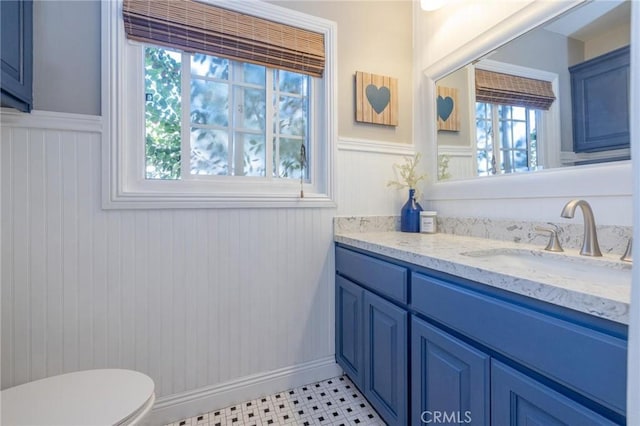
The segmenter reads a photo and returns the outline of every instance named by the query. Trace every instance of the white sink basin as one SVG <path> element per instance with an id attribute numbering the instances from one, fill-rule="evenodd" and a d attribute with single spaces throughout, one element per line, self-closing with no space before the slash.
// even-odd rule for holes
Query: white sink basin
<path id="1" fill-rule="evenodd" d="M 619 261 L 597 257 L 571 256 L 566 254 L 524 249 L 490 249 L 465 252 L 460 254 L 474 258 L 481 262 L 496 268 L 536 270 L 536 272 L 605 285 L 631 285 L 631 264 Z"/>

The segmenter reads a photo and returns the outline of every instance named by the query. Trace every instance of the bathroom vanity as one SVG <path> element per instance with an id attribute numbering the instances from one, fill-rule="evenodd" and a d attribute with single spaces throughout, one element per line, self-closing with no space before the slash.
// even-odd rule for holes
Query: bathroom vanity
<path id="1" fill-rule="evenodd" d="M 581 279 L 562 275 L 562 267 L 554 269 L 555 258 L 529 261 L 527 257 L 543 258 L 539 247 L 528 247 L 508 242 L 441 234 L 431 235 L 382 232 L 336 235 L 336 360 L 387 423 L 393 425 L 418 425 L 438 421 L 450 424 L 500 425 L 515 424 L 625 424 L 627 331 L 630 284 L 630 269 L 609 259 L 583 259 L 569 254 L 560 261 L 576 262 L 574 270 L 589 270 Z M 538 261 L 549 263 L 550 269 L 534 267 Z"/>

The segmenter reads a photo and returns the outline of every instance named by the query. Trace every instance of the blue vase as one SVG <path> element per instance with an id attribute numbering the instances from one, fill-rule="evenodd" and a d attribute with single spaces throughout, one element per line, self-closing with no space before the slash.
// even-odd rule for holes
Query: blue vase
<path id="1" fill-rule="evenodd" d="M 415 200 L 415 189 L 409 189 L 409 198 L 401 210 L 401 232 L 420 232 L 420 212 L 423 210 L 419 203 Z"/>

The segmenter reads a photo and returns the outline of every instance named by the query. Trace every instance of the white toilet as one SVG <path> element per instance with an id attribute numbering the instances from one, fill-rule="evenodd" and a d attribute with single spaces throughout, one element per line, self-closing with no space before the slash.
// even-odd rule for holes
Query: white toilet
<path id="1" fill-rule="evenodd" d="M 142 419 L 151 409 L 155 401 L 154 384 L 153 380 L 144 374 L 135 371 L 119 369 L 99 369 L 75 372 L 46 378 L 6 389 L 1 392 L 1 425 L 6 426 L 87 426 L 140 425 Z"/>

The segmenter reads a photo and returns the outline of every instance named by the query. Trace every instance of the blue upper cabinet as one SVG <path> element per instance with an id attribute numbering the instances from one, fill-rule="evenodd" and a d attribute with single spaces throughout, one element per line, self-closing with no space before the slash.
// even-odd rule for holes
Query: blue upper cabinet
<path id="1" fill-rule="evenodd" d="M 594 152 L 615 149 L 626 148 L 630 147 L 629 116 L 630 70 L 630 50 L 628 46 L 576 65 L 569 68 L 571 80 L 574 148 L 575 152 Z"/>
<path id="2" fill-rule="evenodd" d="M 33 5 L 31 0 L 1 0 L 0 5 L 0 17 L 1 21 L 0 34 L 1 45 L 0 50 L 1 63 L 0 92 L 1 106 L 15 108 L 24 112 L 30 112 L 32 107 L 32 53 L 33 49 L 32 20 Z"/>

